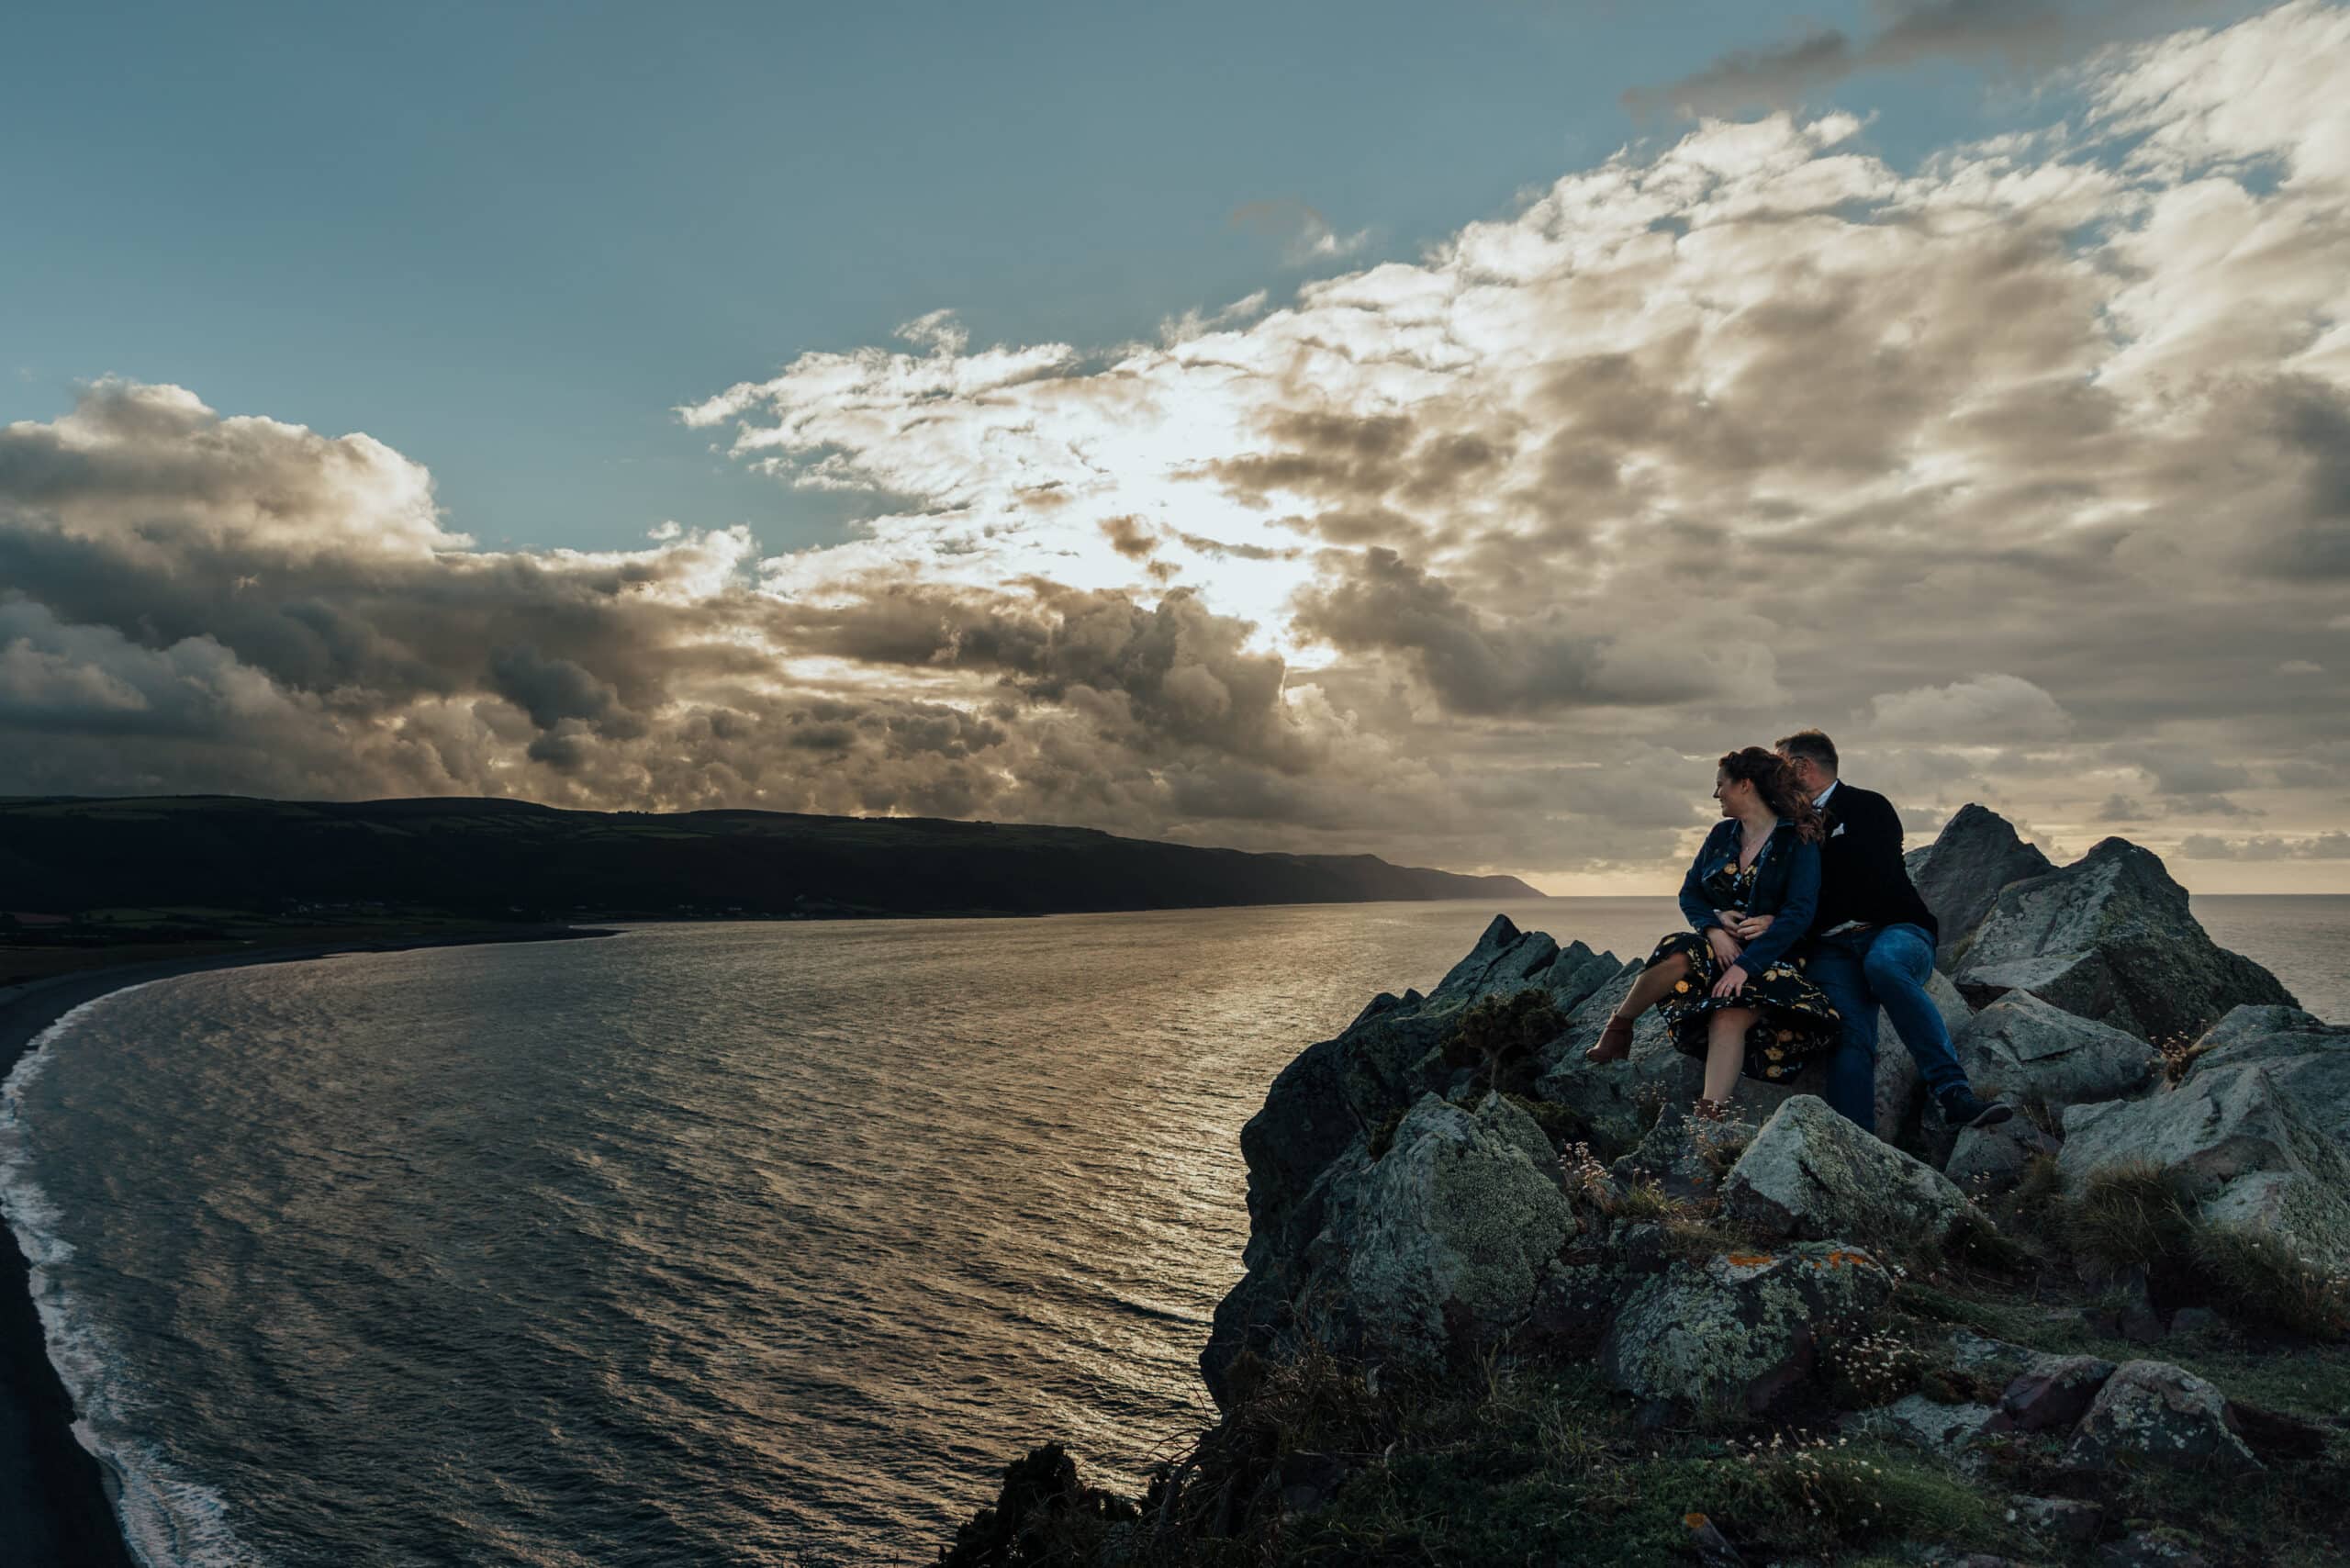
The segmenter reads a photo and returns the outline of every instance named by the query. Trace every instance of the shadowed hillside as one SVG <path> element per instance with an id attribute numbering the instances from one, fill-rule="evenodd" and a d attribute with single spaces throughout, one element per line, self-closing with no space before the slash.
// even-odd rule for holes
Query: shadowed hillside
<path id="1" fill-rule="evenodd" d="M 1126 839 L 1087 829 L 923 819 L 867 819 L 743 811 L 656 813 L 564 811 L 511 800 L 434 799 L 294 803 L 214 795 L 137 799 L 17 798 L 0 801 L 0 910 L 144 922 L 256 913 L 276 915 L 360 908 L 535 919 L 560 916 L 1015 914 L 1248 904 L 1541 896 L 1513 876 L 1475 877 L 1391 865 L 1374 857 L 1259 854 Z"/>

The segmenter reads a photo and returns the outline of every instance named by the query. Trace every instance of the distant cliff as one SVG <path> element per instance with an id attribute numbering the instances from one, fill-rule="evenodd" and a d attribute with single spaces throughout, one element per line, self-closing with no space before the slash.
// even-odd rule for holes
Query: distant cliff
<path id="1" fill-rule="evenodd" d="M 217 795 L 134 799 L 26 798 L 0 801 L 0 908 L 47 914 L 116 909 L 287 913 L 371 906 L 516 919 L 562 916 L 1022 914 L 1226 905 L 1542 896 L 1516 877 L 1464 875 L 1392 865 L 1375 857 L 1262 854 L 1128 839 L 1089 829 L 925 819 L 836 817 L 741 810 L 660 813 L 564 811 L 516 801 L 442 798 L 352 802 L 289 802 Z"/>

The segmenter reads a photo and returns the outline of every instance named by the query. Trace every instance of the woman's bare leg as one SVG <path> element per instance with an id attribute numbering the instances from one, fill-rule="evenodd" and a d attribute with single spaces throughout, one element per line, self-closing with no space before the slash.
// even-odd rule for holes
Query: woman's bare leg
<path id="1" fill-rule="evenodd" d="M 1733 1092 L 1742 1068 L 1746 1032 L 1758 1018 L 1755 1008 L 1733 1007 L 1715 1012 L 1708 1020 L 1708 1047 L 1706 1061 L 1703 1093 L 1707 1100 L 1726 1103 Z"/>
<path id="2" fill-rule="evenodd" d="M 1691 968 L 1688 957 L 1677 952 L 1643 971 L 1612 1016 L 1619 1019 L 1633 1020 L 1669 993 L 1676 982 L 1688 977 Z"/>

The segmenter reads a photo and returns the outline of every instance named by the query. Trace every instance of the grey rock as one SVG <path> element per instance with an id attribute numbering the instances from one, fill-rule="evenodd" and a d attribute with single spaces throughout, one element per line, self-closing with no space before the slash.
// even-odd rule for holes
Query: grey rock
<path id="1" fill-rule="evenodd" d="M 2171 1334 L 2185 1337 L 2216 1333 L 2221 1325 L 2219 1315 L 2213 1309 L 2199 1307 L 2182 1307 L 2173 1314 L 2167 1328 Z"/>
<path id="2" fill-rule="evenodd" d="M 2115 1363 L 2091 1357 L 2061 1355 L 1985 1337 L 1962 1328 L 1951 1334 L 1947 1353 L 1952 1369 L 1977 1384 L 2000 1389 L 1996 1406 L 2015 1428 L 2026 1431 L 2060 1429 L 2072 1426 L 2090 1405 L 2098 1390 L 2116 1370 Z"/>
<path id="3" fill-rule="evenodd" d="M 1324 1341 L 1374 1361 L 1431 1365 L 1441 1361 L 1461 1334 L 1483 1340 L 1522 1319 L 1533 1299 L 1539 1271 L 1576 1229 L 1569 1204 L 1552 1174 L 1549 1144 L 1533 1120 L 1498 1095 L 1490 1096 L 1472 1113 L 1428 1093 L 1404 1115 L 1384 1157 L 1354 1164 L 1333 1182 L 1325 1229 L 1310 1243 L 1301 1294 L 1307 1326 Z"/>
<path id="4" fill-rule="evenodd" d="M 1720 1193 L 1726 1214 L 1766 1234 L 1810 1238 L 1843 1238 L 1867 1244 L 1934 1245 L 1972 1216 L 1974 1211 L 1959 1190 L 1944 1174 L 1871 1136 L 1812 1096 L 1786 1100 L 1722 1180 Z"/>
<path id="5" fill-rule="evenodd" d="M 2350 1260 L 2350 1159 L 2311 1122 L 2294 1098 L 2280 1092 L 2262 1061 L 2246 1061 L 2199 1071 L 2172 1092 L 2144 1101 L 2077 1104 L 2066 1110 L 2059 1167 L 2068 1193 L 2077 1196 L 2096 1170 L 2124 1162 L 2146 1161 L 2183 1179 L 2196 1195 L 2206 1221 L 2272 1233 L 2300 1255 L 2330 1265 Z"/>
<path id="6" fill-rule="evenodd" d="M 2005 993 L 1972 1017 L 1953 1037 L 1953 1047 L 1975 1090 L 1981 1094 L 2039 1099 L 2053 1107 L 2133 1096 L 2154 1088 L 2160 1078 L 2161 1054 L 2137 1036 L 2060 1009 L 2026 990 Z"/>
<path id="7" fill-rule="evenodd" d="M 2168 1530 L 2135 1531 L 2100 1549 L 2097 1559 L 2099 1568 L 2215 1568 L 2212 1559 L 2193 1543 Z"/>
<path id="8" fill-rule="evenodd" d="M 2103 1524 L 2104 1510 L 2095 1504 L 2071 1499 L 2017 1495 L 2012 1501 L 2019 1521 L 2035 1534 L 2069 1544 L 2086 1544 L 2094 1541 Z"/>
<path id="9" fill-rule="evenodd" d="M 2235 1007 L 2197 1042 L 2182 1081 L 2189 1084 L 2202 1074 L 2256 1062 L 2264 1067 L 2274 1085 L 2346 1153 L 2350 1153 L 2350 1025 L 2327 1024 L 2301 1009 L 2271 1005 Z"/>
<path id="10" fill-rule="evenodd" d="M 2027 1370 L 2042 1352 L 2007 1341 L 1993 1338 L 1964 1328 L 1953 1329 L 1948 1342 L 1948 1359 L 1953 1369 L 1978 1381 L 2003 1385 Z"/>
<path id="11" fill-rule="evenodd" d="M 2214 1385 L 2172 1364 L 2151 1361 L 2126 1361 L 2108 1379 L 2076 1428 L 2066 1455 L 2069 1463 L 2099 1468 L 2131 1464 L 2177 1465 L 2224 1472 L 2250 1472 L 2266 1469 L 2229 1425 L 2224 1397 Z"/>
<path id="12" fill-rule="evenodd" d="M 1756 1124 L 1734 1117 L 1718 1123 L 1697 1117 L 1681 1106 L 1668 1106 L 1651 1129 L 1633 1149 L 1615 1162 L 1614 1172 L 1622 1181 L 1644 1180 L 1657 1184 L 1667 1197 L 1695 1201 L 1717 1195 L 1724 1173 L 1758 1134 Z"/>
<path id="13" fill-rule="evenodd" d="M 1643 1277 L 1643 1272 L 1611 1262 L 1551 1260 L 1544 1264 L 1522 1333 L 1527 1342 L 1544 1345 L 1558 1352 L 1581 1358 L 1595 1350 L 1621 1307 Z M 1659 1250 L 1653 1271 L 1662 1272 L 1671 1260 Z"/>
<path id="14" fill-rule="evenodd" d="M 1426 1004 L 1429 1010 L 1441 1012 L 1460 1010 L 1487 995 L 1510 995 L 1539 981 L 1536 978 L 1552 967 L 1561 953 L 1557 943 L 1544 933 L 1522 933 L 1505 915 L 1496 914 L 1469 954 L 1457 963 L 1428 994 Z"/>
<path id="15" fill-rule="evenodd" d="M 2035 1353 L 2006 1385 L 1998 1406 L 2018 1429 L 2028 1433 L 2072 1428 L 2087 1412 L 2102 1388 L 2117 1370 L 2114 1363 L 2092 1357 Z"/>
<path id="16" fill-rule="evenodd" d="M 1821 1340 L 1859 1331 L 1891 1297 L 1893 1276 L 1867 1253 L 1832 1243 L 1807 1243 L 1762 1253 L 1717 1255 L 1698 1263 L 1681 1262 L 1642 1282 L 1617 1315 L 1599 1350 L 1599 1366 L 1609 1383 L 1640 1400 L 1760 1411 L 1811 1372 Z"/>
<path id="17" fill-rule="evenodd" d="M 1972 1201 L 2014 1190 L 2033 1157 L 2054 1157 L 2062 1148 L 2058 1140 L 2040 1129 L 2029 1117 L 2020 1114 L 1988 1127 L 1970 1127 L 1959 1131 L 1943 1171 Z"/>
<path id="18" fill-rule="evenodd" d="M 1980 1404 L 1942 1405 L 1913 1393 L 1882 1408 L 1856 1413 L 1841 1425 L 1847 1432 L 1868 1435 L 1918 1448 L 1970 1473 L 1979 1467 L 1979 1457 L 1969 1452 L 1985 1439 L 2009 1429 L 2009 1421 L 1992 1406 Z"/>
<path id="19" fill-rule="evenodd" d="M 1955 977 L 1958 988 L 1972 1004 L 1982 1008 L 2012 991 L 2027 991 L 2068 1012 L 2107 1023 L 2154 1042 L 2193 1039 L 2239 1003 L 2294 1003 L 2291 995 L 2262 966 L 2213 944 L 2188 909 L 2188 896 L 2153 853 L 2119 838 L 2108 838 L 2072 866 L 2006 886 L 1974 936 Z"/>
<path id="20" fill-rule="evenodd" d="M 2047 874 L 2054 868 L 2042 852 L 2022 840 L 2004 818 L 1979 804 L 1968 803 L 1950 819 L 1931 846 L 1906 857 L 1913 882 L 1935 915 L 1938 926 L 1938 969 L 1952 973 L 1963 959 L 1981 922 L 1995 908 L 1999 892 L 2010 883 Z"/>

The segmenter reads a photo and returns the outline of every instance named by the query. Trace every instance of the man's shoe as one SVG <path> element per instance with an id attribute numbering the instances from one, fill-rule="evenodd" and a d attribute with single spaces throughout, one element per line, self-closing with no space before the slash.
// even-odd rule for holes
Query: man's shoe
<path id="1" fill-rule="evenodd" d="M 1992 1126 L 2007 1121 L 2014 1114 L 2013 1107 L 2003 1103 L 1985 1101 L 1975 1094 L 1970 1088 L 1961 1087 L 1951 1091 L 1939 1098 L 1938 1103 L 1944 1120 L 1954 1129 Z"/>

